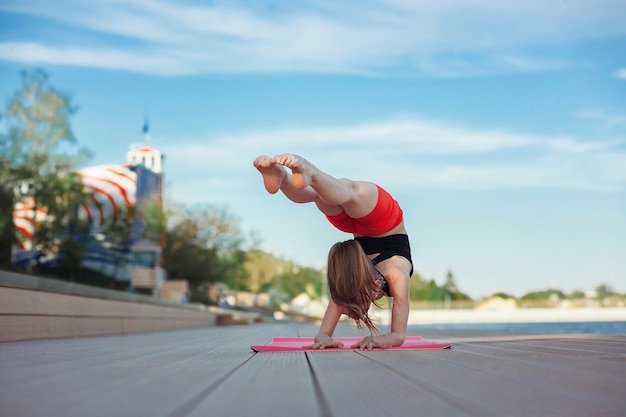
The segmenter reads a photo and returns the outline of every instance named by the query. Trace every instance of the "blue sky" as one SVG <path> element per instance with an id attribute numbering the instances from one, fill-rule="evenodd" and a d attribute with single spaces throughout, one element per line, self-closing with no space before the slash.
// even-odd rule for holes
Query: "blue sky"
<path id="1" fill-rule="evenodd" d="M 80 109 L 71 121 L 78 140 L 95 154 L 89 165 L 124 162 L 129 143 L 141 142 L 144 114 L 149 114 L 152 145 L 164 151 L 167 200 L 189 204 L 202 203 L 225 207 L 238 218 L 245 233 L 261 237 L 262 247 L 305 265 L 322 266 L 331 243 L 350 237 L 333 229 L 312 206 L 296 206 L 279 195 L 268 195 L 251 163 L 258 154 L 299 153 L 335 176 L 373 180 L 389 190 L 402 204 L 412 244 L 416 271 L 441 283 L 451 268 L 461 289 L 478 298 L 502 290 L 517 295 L 554 286 L 569 292 L 606 283 L 626 293 L 626 24 L 626 2 L 619 0 L 549 0 L 521 2 L 447 0 L 273 1 L 61 1 L 4 0 L 0 4 L 0 92 L 5 103 L 20 86 L 19 71 L 40 66 L 49 72 L 53 86 L 70 93 Z"/>

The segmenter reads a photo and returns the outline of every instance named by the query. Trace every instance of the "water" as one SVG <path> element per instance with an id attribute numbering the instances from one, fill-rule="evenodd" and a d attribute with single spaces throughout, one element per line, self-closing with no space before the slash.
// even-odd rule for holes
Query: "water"
<path id="1" fill-rule="evenodd" d="M 409 325 L 409 327 L 418 329 L 423 328 L 492 331 L 519 333 L 535 333 L 544 334 L 561 333 L 584 334 L 595 334 L 626 335 L 626 321 L 613 321 L 611 322 L 574 322 L 536 323 L 473 323 L 451 324 L 427 324 Z"/>

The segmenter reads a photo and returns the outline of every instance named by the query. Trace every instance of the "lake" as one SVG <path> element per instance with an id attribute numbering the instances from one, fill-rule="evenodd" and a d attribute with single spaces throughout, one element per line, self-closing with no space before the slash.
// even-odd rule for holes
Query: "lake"
<path id="1" fill-rule="evenodd" d="M 449 324 L 410 324 L 408 328 L 415 329 L 425 328 L 442 329 L 476 330 L 489 331 L 496 331 L 518 333 L 537 333 L 541 334 L 560 333 L 585 334 L 597 334 L 626 335 L 626 321 L 610 321 L 608 322 L 583 322 L 527 323 L 471 323 Z"/>

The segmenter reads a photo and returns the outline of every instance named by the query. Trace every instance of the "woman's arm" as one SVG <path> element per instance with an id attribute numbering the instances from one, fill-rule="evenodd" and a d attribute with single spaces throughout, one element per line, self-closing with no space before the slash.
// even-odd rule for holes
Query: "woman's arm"
<path id="1" fill-rule="evenodd" d="M 332 339 L 336 326 L 342 314 L 339 308 L 331 298 L 328 305 L 318 332 L 315 338 L 315 342 L 311 345 L 305 346 L 309 348 L 320 349 L 338 347 L 342 347 L 343 343 L 336 341 Z"/>
<path id="2" fill-rule="evenodd" d="M 392 309 L 391 328 L 389 333 L 373 336 L 368 336 L 358 343 L 352 346 L 356 348 L 365 349 L 392 347 L 401 346 L 405 341 L 408 319 L 410 310 L 409 291 L 410 278 L 407 270 L 402 263 L 391 263 L 394 261 L 386 261 L 390 262 L 383 266 L 380 263 L 377 267 L 384 276 L 389 284 L 390 290 L 390 296 L 393 297 L 392 304 Z"/>
<path id="3" fill-rule="evenodd" d="M 394 280 L 394 282 L 390 282 L 390 291 L 393 298 L 392 305 L 391 332 L 381 336 L 388 346 L 401 346 L 404 342 L 406 335 L 407 325 L 410 311 L 409 286 L 410 278 L 403 274 Z"/>

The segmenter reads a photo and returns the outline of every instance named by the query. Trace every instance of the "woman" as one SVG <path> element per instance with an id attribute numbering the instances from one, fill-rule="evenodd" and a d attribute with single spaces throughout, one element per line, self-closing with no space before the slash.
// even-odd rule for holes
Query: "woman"
<path id="1" fill-rule="evenodd" d="M 322 171 L 301 156 L 290 154 L 282 154 L 274 157 L 260 156 L 254 161 L 254 166 L 261 172 L 267 191 L 273 194 L 280 191 L 293 202 L 300 203 L 314 202 L 331 223 L 340 230 L 353 234 L 354 239 L 337 243 L 330 249 L 328 259 L 328 282 L 331 298 L 314 343 L 308 347 L 319 349 L 341 347 L 343 343 L 335 341 L 332 337 L 341 315 L 345 314 L 354 319 L 359 327 L 366 326 L 372 333 L 351 347 L 369 350 L 402 345 L 405 339 L 409 310 L 409 281 L 413 271 L 409 242 L 403 219 L 403 213 L 397 202 L 382 188 L 371 182 L 335 178 Z M 380 334 L 367 314 L 371 304 L 384 294 L 393 298 L 391 328 L 389 333 Z M 291 169 L 291 176 L 285 168 Z"/>

